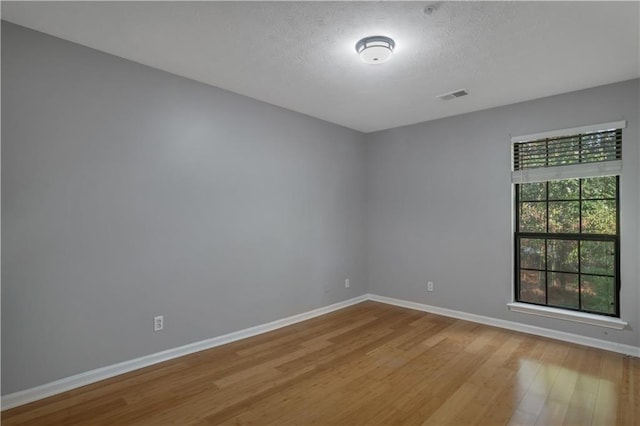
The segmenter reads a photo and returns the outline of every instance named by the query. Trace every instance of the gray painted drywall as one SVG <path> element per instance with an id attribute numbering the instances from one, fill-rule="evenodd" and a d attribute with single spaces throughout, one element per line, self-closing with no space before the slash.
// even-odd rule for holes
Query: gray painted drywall
<path id="1" fill-rule="evenodd" d="M 638 118 L 639 114 L 639 79 L 380 132 L 368 135 L 367 153 L 368 159 L 368 229 L 368 285 L 371 293 L 572 333 L 635 346 L 639 346 L 639 273 L 638 228 L 640 183 L 638 174 L 639 148 Z M 510 137 L 514 136 L 626 119 L 628 127 L 623 130 L 623 172 L 621 178 L 621 315 L 631 326 L 621 331 L 510 312 L 505 304 L 511 300 L 512 278 L 512 254 L 510 160 Z M 435 282 L 434 292 L 426 292 L 426 281 Z"/>
<path id="2" fill-rule="evenodd" d="M 639 197 L 638 101 L 640 86 L 636 80 L 366 135 L 362 134 L 2 22 L 2 391 L 4 395 L 85 371 L 255 325 L 369 292 L 638 346 L 640 296 L 638 277 Z M 617 332 L 506 311 L 511 292 L 511 201 L 509 136 L 626 118 L 622 187 L 623 315 L 632 328 Z M 151 333 L 153 315 L 165 314 L 165 332 Z M 436 282 L 433 294 L 424 291 L 427 279 Z M 351 278 L 352 288 L 343 289 L 345 277 Z"/>
<path id="3" fill-rule="evenodd" d="M 364 231 L 365 157 L 363 134 L 3 22 L 2 35 L 2 393 L 7 394 L 96 368 L 275 320 L 366 293 Z M 153 316 L 163 314 L 166 330 L 152 333 Z M 345 290 L 344 279 L 350 277 L 351 287 Z"/>

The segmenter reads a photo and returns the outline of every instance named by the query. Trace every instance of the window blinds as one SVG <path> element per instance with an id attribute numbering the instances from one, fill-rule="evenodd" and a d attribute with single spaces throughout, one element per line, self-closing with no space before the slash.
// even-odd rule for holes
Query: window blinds
<path id="1" fill-rule="evenodd" d="M 619 175 L 621 171 L 622 128 L 627 124 L 623 122 L 601 124 L 600 130 L 594 130 L 597 126 L 531 135 L 528 140 L 524 137 L 512 138 L 513 144 L 512 183 L 521 183 L 601 176 Z"/>

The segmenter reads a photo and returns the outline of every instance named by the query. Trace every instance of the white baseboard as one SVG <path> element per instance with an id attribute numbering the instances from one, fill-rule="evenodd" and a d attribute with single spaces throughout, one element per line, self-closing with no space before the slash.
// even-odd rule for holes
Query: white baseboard
<path id="1" fill-rule="evenodd" d="M 175 348 L 75 375 L 32 388 L 6 395 L 1 397 L 1 409 L 5 410 L 32 402 L 57 394 L 168 360 L 254 336 L 303 321 L 369 300 L 460 319 L 478 323 L 574 343 L 624 354 L 640 357 L 640 347 L 636 347 L 528 325 L 449 309 L 372 294 L 366 294 L 351 299 L 271 322 Z"/>
<path id="2" fill-rule="evenodd" d="M 373 294 L 369 294 L 368 299 L 374 301 L 431 313 L 497 327 L 526 333 L 596 348 L 638 357 L 640 357 L 640 347 L 622 344 L 544 328 L 524 324 L 490 317 L 479 315 L 413 302 Z"/>
<path id="3" fill-rule="evenodd" d="M 112 365 L 96 369 L 68 377 L 25 390 L 2 396 L 1 401 L 1 409 L 5 410 L 32 402 L 60 393 L 162 362 L 250 337 L 277 329 L 316 317 L 368 300 L 368 295 L 363 295 L 354 298 L 271 322 L 197 342 Z"/>

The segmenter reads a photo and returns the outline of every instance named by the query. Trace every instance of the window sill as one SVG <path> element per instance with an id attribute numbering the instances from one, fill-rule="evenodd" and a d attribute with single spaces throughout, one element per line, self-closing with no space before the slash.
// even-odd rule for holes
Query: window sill
<path id="1" fill-rule="evenodd" d="M 629 324 L 621 319 L 606 316 L 587 313 L 570 311 L 557 308 L 527 304 L 525 303 L 514 302 L 512 303 L 506 303 L 510 311 L 547 317 L 586 324 L 615 329 L 620 330 L 624 329 Z"/>

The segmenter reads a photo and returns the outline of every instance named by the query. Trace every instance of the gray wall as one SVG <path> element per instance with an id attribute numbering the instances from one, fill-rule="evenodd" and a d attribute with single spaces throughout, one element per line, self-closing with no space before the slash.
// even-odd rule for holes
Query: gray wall
<path id="1" fill-rule="evenodd" d="M 11 393 L 85 371 L 275 320 L 365 293 L 364 199 L 365 195 L 365 150 L 363 134 L 2 22 L 2 394 Z M 165 331 L 152 333 L 153 315 L 165 315 Z M 344 289 L 344 278 L 351 278 L 351 288 Z"/>
<path id="2" fill-rule="evenodd" d="M 638 218 L 639 211 L 638 80 L 503 107 L 367 135 L 362 134 L 2 22 L 2 394 L 7 394 L 71 375 L 274 320 L 368 292 L 634 345 L 639 345 Z M 619 332 L 508 312 L 512 284 L 510 136 L 626 118 L 622 185 L 622 315 L 632 328 Z M 165 331 L 152 333 L 152 317 L 165 315 Z M 427 279 L 436 282 L 433 294 L 424 290 Z M 344 289 L 344 278 L 351 278 L 352 288 Z"/>
<path id="3" fill-rule="evenodd" d="M 639 346 L 639 270 L 638 231 L 639 201 L 638 149 L 639 79 L 620 83 L 370 134 L 367 143 L 368 166 L 368 285 L 371 293 L 558 330 L 635 346 Z M 623 131 L 623 173 L 621 179 L 621 314 L 631 328 L 619 331 L 510 312 L 506 306 L 512 295 L 512 254 L 510 160 L 510 136 L 626 119 L 629 125 Z M 435 282 L 434 292 L 426 292 L 426 281 Z"/>

